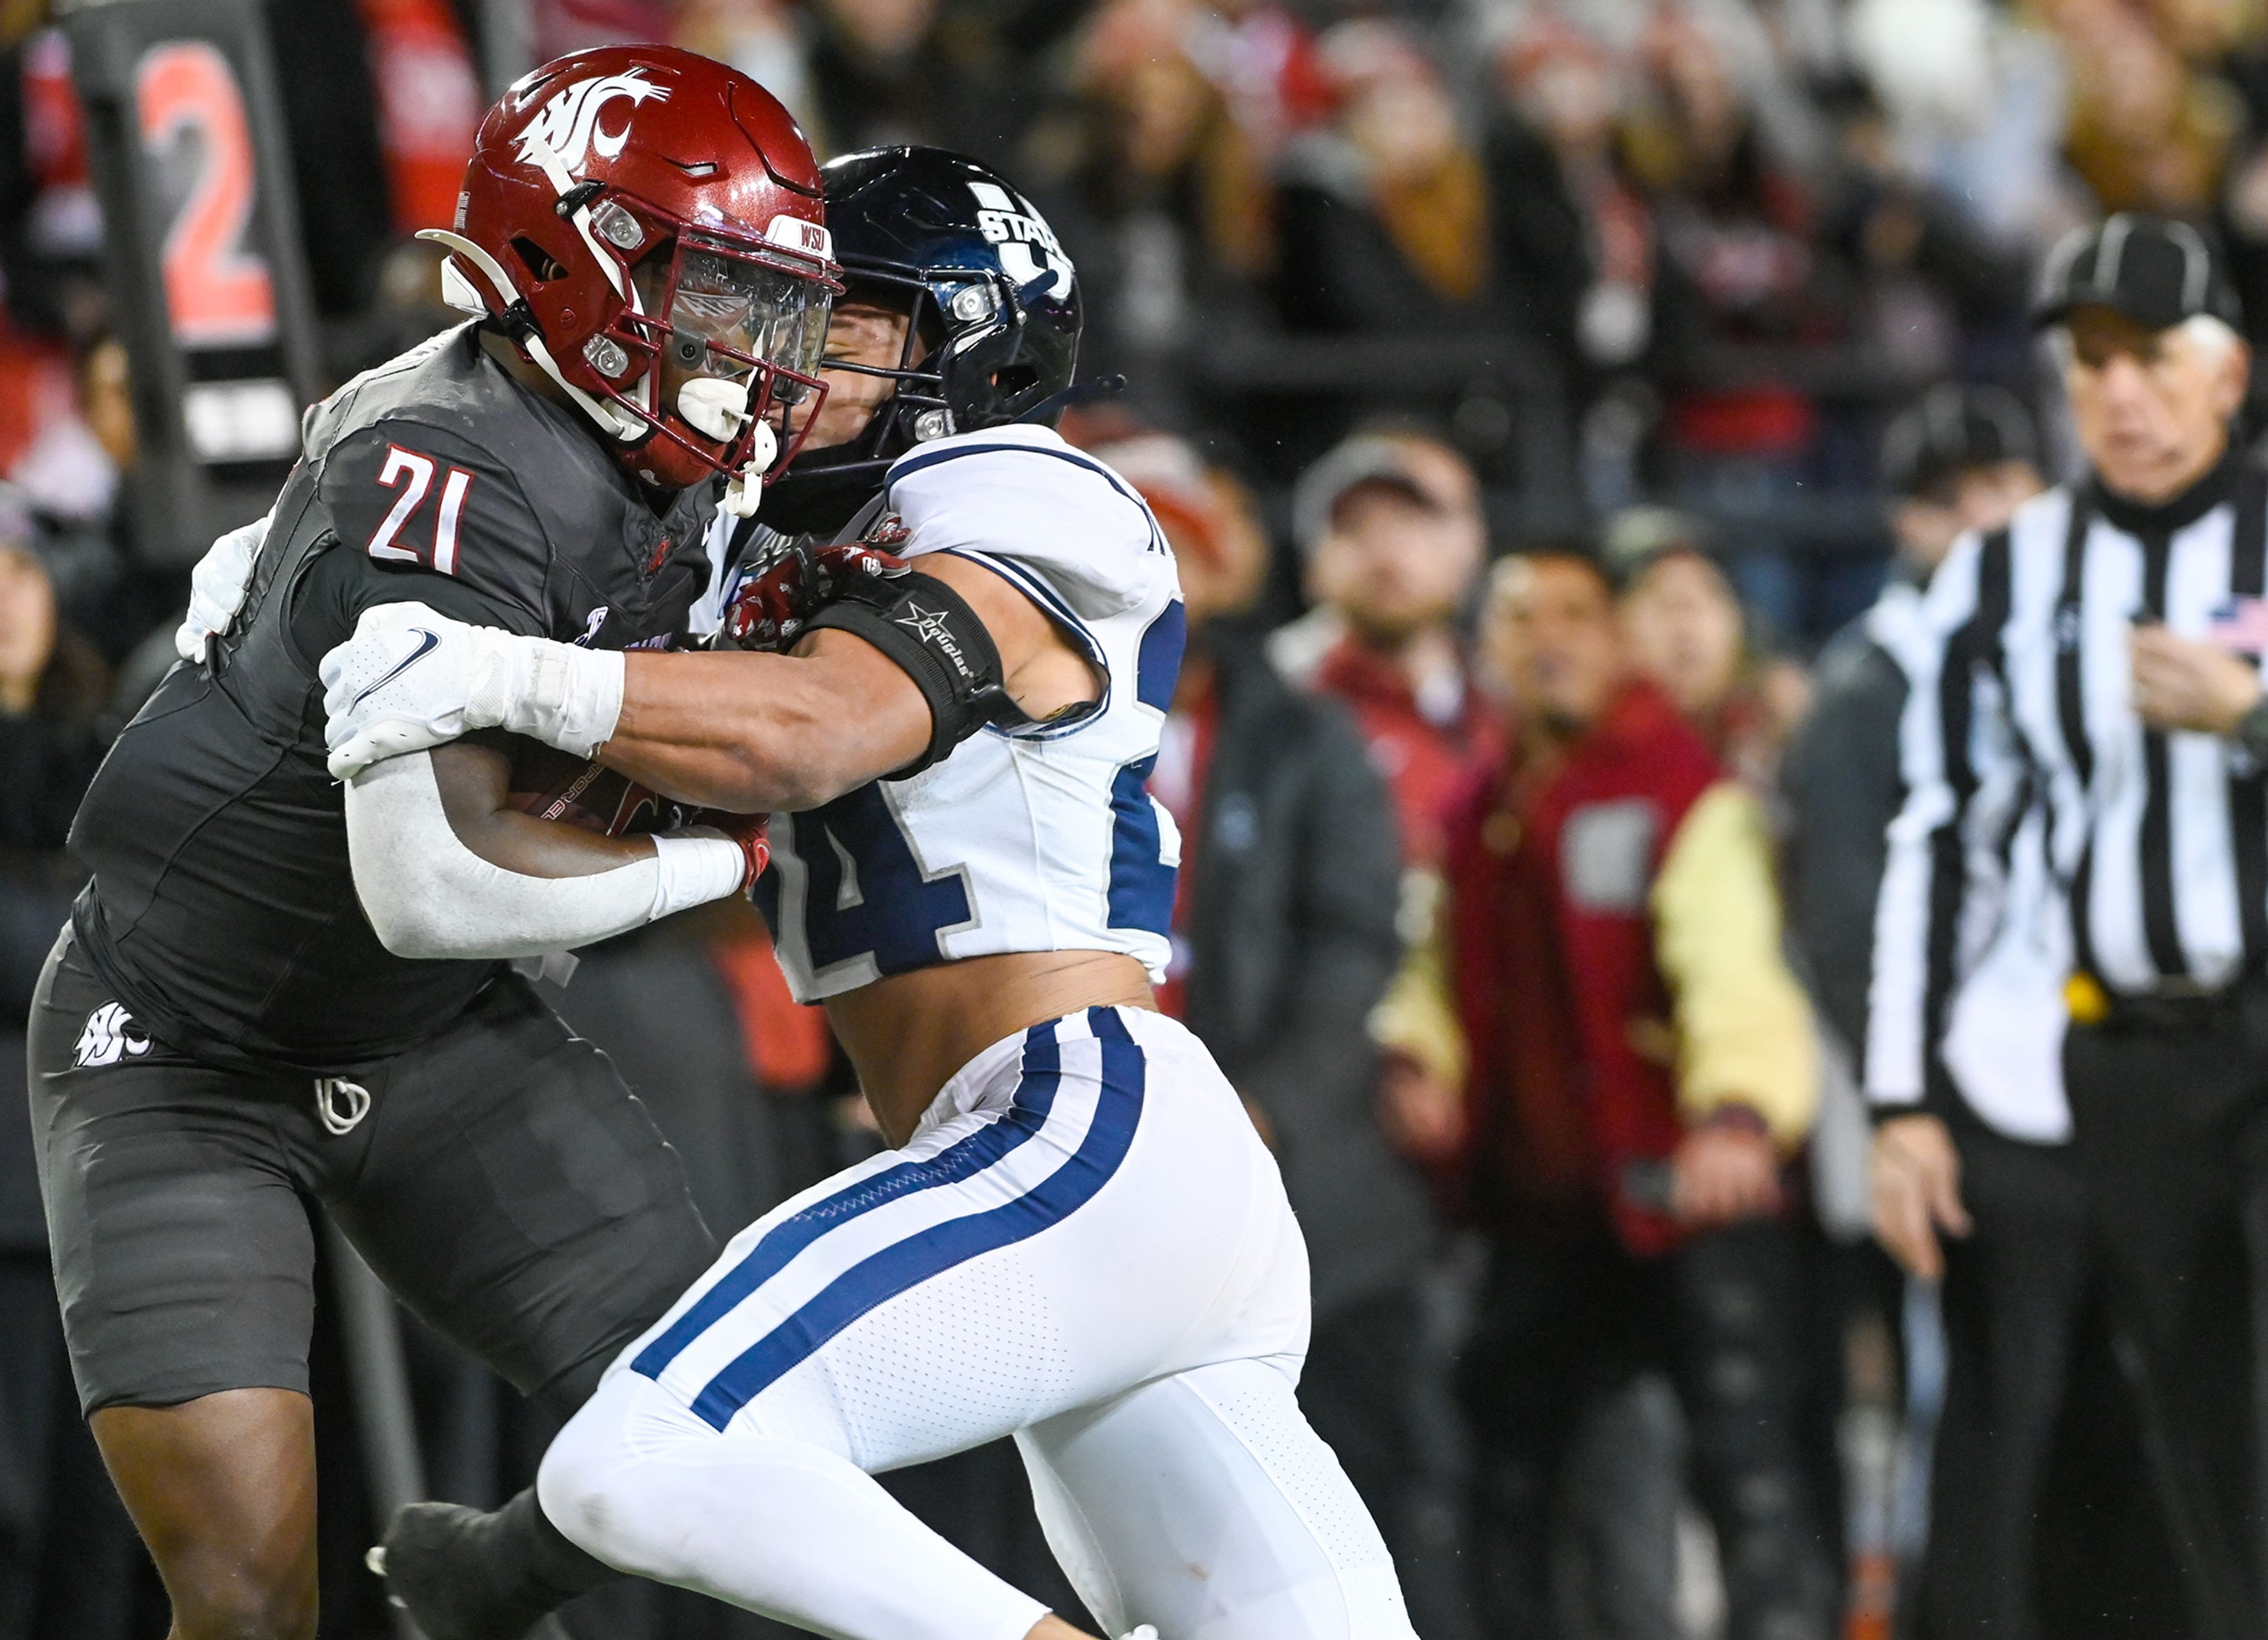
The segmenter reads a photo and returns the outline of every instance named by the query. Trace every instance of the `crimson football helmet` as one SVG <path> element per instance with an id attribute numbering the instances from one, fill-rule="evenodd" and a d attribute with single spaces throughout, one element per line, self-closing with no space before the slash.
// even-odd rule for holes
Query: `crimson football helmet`
<path id="1" fill-rule="evenodd" d="M 489 317 L 589 416 L 627 467 L 659 488 L 679 489 L 719 474 L 728 476 L 727 509 L 752 512 L 764 476 L 791 458 L 770 423 L 774 408 L 824 394 L 817 374 L 832 298 L 842 288 L 823 216 L 821 179 L 808 143 L 787 111 L 751 77 L 703 56 L 666 46 L 628 46 L 578 51 L 541 68 L 512 86 L 481 124 L 453 231 L 427 231 L 451 253 L 443 276 L 453 302 Z M 664 402 L 663 363 L 690 377 Z"/>

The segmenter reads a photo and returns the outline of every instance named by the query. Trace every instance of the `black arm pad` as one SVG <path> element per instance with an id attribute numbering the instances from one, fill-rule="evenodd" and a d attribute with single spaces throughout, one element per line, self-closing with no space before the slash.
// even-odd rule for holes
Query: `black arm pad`
<path id="1" fill-rule="evenodd" d="M 997 646 L 972 607 L 948 584 L 916 570 L 895 577 L 857 577 L 807 622 L 806 629 L 839 629 L 867 640 L 901 667 L 920 689 L 932 714 L 934 733 L 924 756 L 886 777 L 901 780 L 931 767 L 988 724 L 1008 725 L 1027 721 L 1005 692 L 1003 667 Z"/>

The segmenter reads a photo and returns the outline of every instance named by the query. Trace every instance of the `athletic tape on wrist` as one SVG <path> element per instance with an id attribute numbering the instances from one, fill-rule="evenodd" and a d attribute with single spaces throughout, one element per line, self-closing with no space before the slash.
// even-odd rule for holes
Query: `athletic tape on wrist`
<path id="1" fill-rule="evenodd" d="M 624 658 L 620 651 L 592 651 L 548 640 L 521 639 L 507 641 L 508 656 L 490 670 L 502 701 L 495 722 L 512 732 L 526 734 L 575 755 L 589 757 L 615 733 L 622 710 L 625 673 Z M 475 706 L 487 706 L 485 688 L 475 691 Z"/>
<path id="2" fill-rule="evenodd" d="M 653 839 L 659 871 L 652 915 L 656 919 L 729 895 L 740 888 L 747 864 L 740 843 L 711 827 L 689 827 L 679 832 L 656 835 Z"/>

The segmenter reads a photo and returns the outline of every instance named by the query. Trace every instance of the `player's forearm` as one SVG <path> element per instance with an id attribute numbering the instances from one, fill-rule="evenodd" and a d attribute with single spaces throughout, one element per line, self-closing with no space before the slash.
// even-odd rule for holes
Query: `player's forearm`
<path id="1" fill-rule="evenodd" d="M 927 714 L 913 688 L 885 661 L 882 685 L 895 678 L 912 708 L 893 690 L 878 699 L 845 694 L 839 670 L 820 667 L 810 656 L 738 651 L 695 655 L 637 652 L 626 657 L 622 712 L 600 756 L 608 766 L 677 800 L 742 813 L 797 812 L 812 809 L 916 760 L 927 744 Z"/>
<path id="2" fill-rule="evenodd" d="M 862 637 L 830 629 L 805 637 L 790 654 L 734 651 L 693 654 L 600 651 L 453 621 L 418 603 L 401 603 L 366 611 L 352 640 L 328 652 L 322 662 L 332 775 L 344 781 L 385 759 L 453 742 L 473 730 L 497 727 L 585 758 L 601 754 L 609 766 L 677 800 L 740 813 L 805 811 L 922 760 L 937 732 L 929 696 L 901 662 Z M 982 724 L 965 713 L 961 736 Z"/>
<path id="3" fill-rule="evenodd" d="M 558 879 L 589 876 L 653 857 L 657 843 L 651 835 L 614 836 L 564 821 L 543 820 L 511 807 L 511 740 L 483 732 L 433 748 L 431 754 L 433 780 L 448 827 L 457 841 L 479 859 L 507 871 L 528 877 Z"/>
<path id="4" fill-rule="evenodd" d="M 358 897 L 379 941 L 395 955 L 423 959 L 506 959 L 576 948 L 735 891 L 745 871 L 740 845 L 719 835 L 685 835 L 614 842 L 598 837 L 578 844 L 561 825 L 526 821 L 560 835 L 539 840 L 504 831 L 507 851 L 541 850 L 541 864 L 584 864 L 598 869 L 563 875 L 541 875 L 511 868 L 473 850 L 451 822 L 435 776 L 433 754 L 419 753 L 386 761 L 358 776 L 346 789 L 345 809 L 350 865 Z M 478 837 L 493 846 L 497 833 Z"/>

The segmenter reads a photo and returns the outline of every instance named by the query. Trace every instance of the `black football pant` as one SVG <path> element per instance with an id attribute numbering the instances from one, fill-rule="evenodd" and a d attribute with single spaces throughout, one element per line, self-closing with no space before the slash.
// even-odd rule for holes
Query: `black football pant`
<path id="1" fill-rule="evenodd" d="M 1828 1640 L 1839 1631 L 1839 1589 L 1823 1513 L 1833 1503 L 1815 1498 L 1802 1442 L 1805 1247 L 1795 1226 L 1769 1220 L 1702 1234 L 1662 1258 L 1636 1260 L 1604 1231 L 1573 1245 L 1498 1244 L 1478 1306 L 1475 1335 L 1459 1368 L 1460 1391 L 1476 1436 L 1473 1547 L 1484 1629 L 1492 1640 L 1528 1640 L 1554 1633 L 1549 1566 L 1565 1462 L 1586 1408 L 1652 1366 L 1668 1371 L 1688 1424 L 1692 1489 L 1716 1528 L 1729 1607 L 1728 1640 Z M 1602 1614 L 1622 1640 L 1630 1625 L 1613 1617 L 1614 1591 L 1606 1591 Z"/>
<path id="2" fill-rule="evenodd" d="M 2107 1275 L 2109 1298 L 2139 1396 L 2146 1445 L 2199 1640 L 2267 1640 L 2268 1507 L 2264 1509 L 2264 1327 L 2268 1327 L 2268 1035 L 2252 1008 L 2233 1004 L 2198 1011 L 2193 1021 L 2072 1027 L 2064 1062 L 2088 1210 Z"/>
<path id="3" fill-rule="evenodd" d="M 563 1416 L 581 1404 L 616 1353 L 671 1305 L 713 1257 L 715 1244 L 689 1195 L 681 1165 L 604 1055 L 571 1032 L 520 976 L 504 974 L 422 1043 L 341 1077 L 219 1070 L 144 1035 L 65 933 L 43 974 L 29 1029 L 30 1108 L 58 1297 L 83 1408 L 173 1405 L 225 1389 L 267 1386 L 307 1392 L 315 1252 L 306 1202 L 319 1198 L 377 1272 L 430 1326 Z"/>

